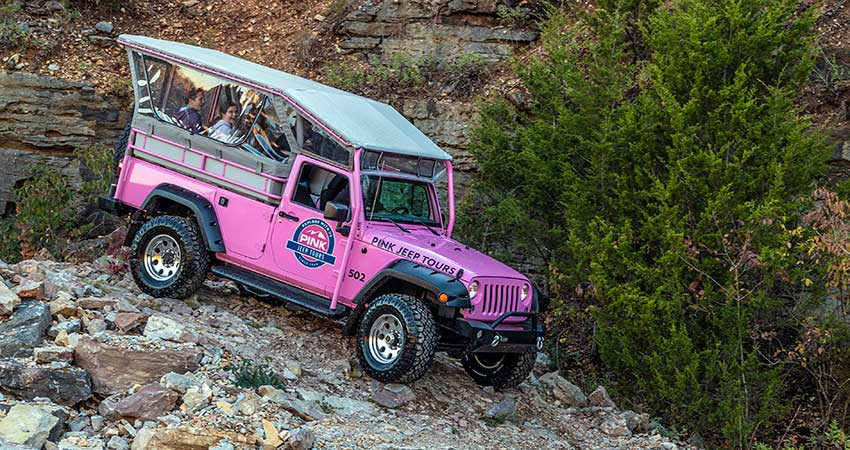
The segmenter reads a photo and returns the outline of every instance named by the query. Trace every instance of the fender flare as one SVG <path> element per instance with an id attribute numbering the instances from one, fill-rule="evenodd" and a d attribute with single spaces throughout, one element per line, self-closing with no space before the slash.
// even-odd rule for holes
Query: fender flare
<path id="1" fill-rule="evenodd" d="M 186 207 L 190 210 L 197 220 L 201 234 L 209 250 L 218 253 L 222 253 L 226 251 L 215 210 L 207 199 L 195 193 L 173 184 L 164 183 L 159 185 L 150 192 L 141 206 L 140 210 L 148 211 L 161 199 L 166 199 Z M 133 239 L 129 236 L 136 233 L 128 233 L 128 238 Z"/>
<path id="2" fill-rule="evenodd" d="M 350 317 L 343 330 L 343 335 L 353 335 L 360 315 L 365 309 L 366 304 L 376 291 L 390 281 L 399 280 L 412 284 L 435 294 L 435 297 L 441 293 L 445 293 L 449 297 L 447 302 L 442 303 L 437 300 L 431 301 L 435 306 L 443 308 L 471 308 L 472 306 L 466 286 L 457 278 L 410 261 L 400 259 L 392 263 L 378 273 L 362 288 L 353 301 L 356 306 L 354 312 Z"/>

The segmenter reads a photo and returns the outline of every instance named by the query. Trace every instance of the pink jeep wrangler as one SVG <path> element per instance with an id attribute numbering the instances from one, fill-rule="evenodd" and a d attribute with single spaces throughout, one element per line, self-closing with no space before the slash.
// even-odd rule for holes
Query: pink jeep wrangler
<path id="1" fill-rule="evenodd" d="M 101 207 L 118 215 L 132 214 L 127 243 L 132 248 L 131 271 L 139 287 L 151 296 L 182 298 L 194 293 L 210 273 L 232 280 L 256 296 L 279 301 L 339 321 L 345 335 L 357 336 L 357 355 L 365 374 L 384 382 L 413 382 L 427 371 L 437 350 L 461 358 L 464 369 L 480 384 L 504 388 L 520 384 L 531 370 L 545 331 L 536 319 L 544 300 L 528 278 L 492 258 L 451 239 L 455 212 L 451 158 L 390 106 L 212 50 L 140 36 L 122 35 L 118 41 L 128 49 L 136 100 L 132 120 L 116 149 L 117 181 L 100 201 Z"/>

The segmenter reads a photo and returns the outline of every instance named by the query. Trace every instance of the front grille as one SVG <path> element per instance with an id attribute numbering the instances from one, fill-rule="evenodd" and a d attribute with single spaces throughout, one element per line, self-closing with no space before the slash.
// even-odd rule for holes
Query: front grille
<path id="1" fill-rule="evenodd" d="M 489 315 L 494 315 L 497 317 L 506 312 L 518 311 L 520 300 L 520 286 L 514 286 L 497 284 L 495 285 L 488 284 L 483 287 L 482 291 L 484 295 L 483 300 L 483 313 Z"/>
<path id="2" fill-rule="evenodd" d="M 530 296 L 525 301 L 521 300 L 521 289 L 526 283 L 521 280 L 517 280 L 497 278 L 478 278 L 479 286 L 479 293 L 473 300 L 473 310 L 465 316 L 470 319 L 484 321 L 493 321 L 506 312 L 527 312 L 530 308 Z M 504 321 L 508 323 L 524 321 L 525 317 L 509 317 Z"/>

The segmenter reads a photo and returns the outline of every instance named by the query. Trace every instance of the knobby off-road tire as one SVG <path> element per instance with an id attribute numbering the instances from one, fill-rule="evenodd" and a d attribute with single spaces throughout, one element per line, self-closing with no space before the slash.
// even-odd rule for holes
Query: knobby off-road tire
<path id="1" fill-rule="evenodd" d="M 142 225 L 135 235 L 131 246 L 132 256 L 130 260 L 131 271 L 136 283 L 142 291 L 154 297 L 185 298 L 194 293 L 202 284 L 206 277 L 210 262 L 209 254 L 194 220 L 179 217 L 165 215 L 152 218 Z"/>
<path id="2" fill-rule="evenodd" d="M 120 136 L 118 140 L 115 144 L 113 150 L 113 166 L 115 169 L 117 175 L 118 172 L 118 165 L 124 158 L 128 144 L 131 127 L 130 123 L 128 123 Z"/>
<path id="3" fill-rule="evenodd" d="M 357 337 L 357 356 L 363 372 L 378 381 L 407 383 L 415 381 L 425 374 L 432 364 L 438 338 L 436 326 L 431 312 L 422 302 L 412 296 L 397 294 L 385 294 L 373 300 L 364 315 L 359 325 Z"/>
<path id="4" fill-rule="evenodd" d="M 492 386 L 496 389 L 502 389 L 514 387 L 523 382 L 530 373 L 534 366 L 537 352 L 531 351 L 520 354 L 512 354 L 476 353 L 466 352 L 461 359 L 462 366 L 475 382 L 483 386 Z"/>

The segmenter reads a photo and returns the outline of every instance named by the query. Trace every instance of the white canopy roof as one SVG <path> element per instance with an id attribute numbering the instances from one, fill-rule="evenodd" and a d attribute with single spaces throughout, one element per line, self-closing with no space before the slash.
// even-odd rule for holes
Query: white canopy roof
<path id="1" fill-rule="evenodd" d="M 122 34 L 118 42 L 128 46 L 162 54 L 272 90 L 282 93 L 354 146 L 412 156 L 450 161 L 451 157 L 389 105 L 359 96 L 309 80 L 248 61 L 218 51 L 175 42 L 141 36 Z"/>

